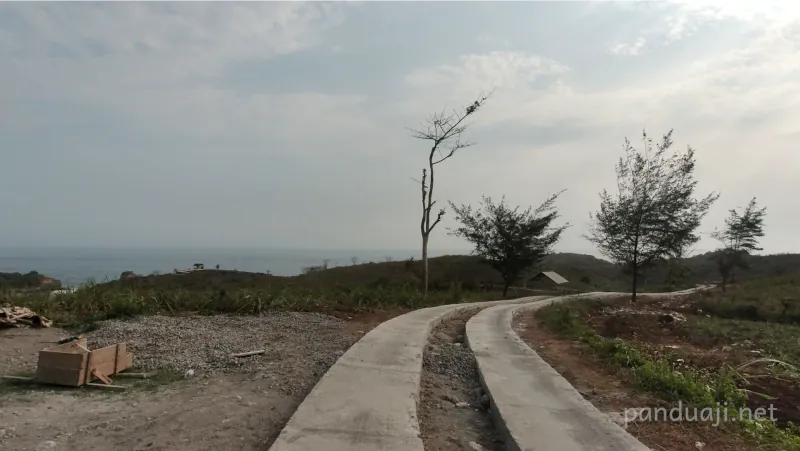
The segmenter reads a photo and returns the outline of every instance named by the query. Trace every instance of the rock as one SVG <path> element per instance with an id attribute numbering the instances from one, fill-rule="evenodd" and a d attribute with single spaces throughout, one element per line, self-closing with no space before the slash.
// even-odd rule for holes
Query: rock
<path id="1" fill-rule="evenodd" d="M 467 444 L 466 451 L 485 451 L 485 448 L 481 445 L 476 442 L 470 440 Z"/>
<path id="2" fill-rule="evenodd" d="M 489 394 L 485 394 L 480 397 L 480 402 L 481 406 L 487 409 L 490 407 L 490 399 L 488 395 Z"/>
<path id="3" fill-rule="evenodd" d="M 45 441 L 36 446 L 35 451 L 46 451 L 55 450 L 57 446 L 56 442 L 52 441 Z"/>
<path id="4" fill-rule="evenodd" d="M 457 402 L 456 404 L 455 402 L 455 407 L 462 408 L 464 408 L 469 407 L 469 403 L 465 402 Z"/>
<path id="5" fill-rule="evenodd" d="M 461 402 L 456 396 L 446 393 L 441 395 L 441 398 L 454 404 L 457 404 Z"/>

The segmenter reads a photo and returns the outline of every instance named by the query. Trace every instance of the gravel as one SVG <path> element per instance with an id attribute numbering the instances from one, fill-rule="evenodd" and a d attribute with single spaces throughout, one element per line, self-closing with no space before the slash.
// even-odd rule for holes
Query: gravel
<path id="1" fill-rule="evenodd" d="M 464 344 L 460 342 L 452 342 L 452 339 L 441 333 L 437 333 L 432 336 L 429 342 L 428 351 L 423 354 L 423 368 L 433 373 L 450 377 L 455 377 L 466 382 L 471 382 L 477 380 L 479 376 L 477 367 L 477 363 L 473 354 L 469 348 Z"/>
<path id="2" fill-rule="evenodd" d="M 143 370 L 172 369 L 184 374 L 191 369 L 195 375 L 238 372 L 247 373 L 276 369 L 283 373 L 307 370 L 321 375 L 354 343 L 363 335 L 357 331 L 349 331 L 345 328 L 346 322 L 328 315 L 313 313 L 280 312 L 254 316 L 192 316 L 188 317 L 148 316 L 127 320 L 113 320 L 101 322 L 99 329 L 86 335 L 91 349 L 125 341 L 134 356 L 134 366 Z M 231 354 L 266 349 L 265 354 L 234 359 Z"/>

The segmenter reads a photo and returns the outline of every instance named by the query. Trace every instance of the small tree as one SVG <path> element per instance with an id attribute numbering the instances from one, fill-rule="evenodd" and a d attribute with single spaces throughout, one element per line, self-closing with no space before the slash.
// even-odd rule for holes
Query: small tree
<path id="1" fill-rule="evenodd" d="M 643 132 L 644 152 L 636 151 L 626 138 L 624 145 L 625 156 L 620 159 L 616 167 L 618 193 L 614 197 L 605 190 L 600 194 L 601 200 L 600 210 L 591 217 L 591 228 L 586 238 L 595 244 L 603 255 L 626 267 L 632 275 L 632 302 L 636 302 L 639 272 L 657 261 L 676 255 L 700 239 L 695 232 L 710 207 L 718 198 L 718 194 L 712 193 L 699 200 L 694 197 L 697 182 L 694 178 L 695 160 L 693 148 L 687 147 L 686 153 L 666 153 L 673 144 L 670 131 L 654 149 L 652 140 Z"/>
<path id="2" fill-rule="evenodd" d="M 445 209 L 441 209 L 432 221 L 432 209 L 436 202 L 433 198 L 434 186 L 434 167 L 450 158 L 459 150 L 472 145 L 472 143 L 461 140 L 461 135 L 469 127 L 464 121 L 479 109 L 489 96 L 481 96 L 462 111 L 454 111 L 450 114 L 443 113 L 436 113 L 430 116 L 422 128 L 411 130 L 414 138 L 430 141 L 431 145 L 428 158 L 428 167 L 422 170 L 421 190 L 422 198 L 422 216 L 420 226 L 422 241 L 423 283 L 423 293 L 427 296 L 429 275 L 428 260 L 428 245 L 431 232 L 438 225 L 445 213 Z"/>
<path id="3" fill-rule="evenodd" d="M 473 211 L 471 206 L 465 205 L 458 207 L 450 203 L 461 226 L 451 231 L 451 235 L 462 237 L 475 246 L 474 253 L 480 256 L 490 265 L 500 273 L 504 281 L 503 296 L 507 296 L 507 291 L 513 282 L 530 267 L 537 263 L 545 256 L 552 252 L 552 248 L 568 225 L 554 227 L 550 226 L 559 216 L 554 204 L 562 191 L 550 197 L 536 209 L 529 208 L 521 211 L 519 206 L 512 208 L 506 205 L 504 197 L 497 205 L 489 197 L 482 197 L 482 210 Z"/>
<path id="4" fill-rule="evenodd" d="M 751 252 L 763 250 L 758 245 L 758 238 L 764 237 L 763 223 L 766 212 L 766 207 L 758 208 L 754 197 L 741 214 L 734 209 L 729 210 L 729 216 L 725 219 L 725 229 L 713 232 L 711 236 L 722 243 L 722 247 L 718 249 L 715 258 L 722 280 L 722 288 L 725 292 L 727 284 L 733 279 L 735 268 L 748 269 L 747 258 Z"/>

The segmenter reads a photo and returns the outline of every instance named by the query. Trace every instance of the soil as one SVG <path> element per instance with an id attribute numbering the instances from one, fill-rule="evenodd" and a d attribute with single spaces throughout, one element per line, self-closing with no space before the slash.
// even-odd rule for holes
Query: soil
<path id="1" fill-rule="evenodd" d="M 488 407 L 488 398 L 482 390 L 478 377 L 477 363 L 472 353 L 464 342 L 466 322 L 478 311 L 473 309 L 442 323 L 433 330 L 423 356 L 424 361 L 421 379 L 421 389 L 418 409 L 421 434 L 426 451 L 499 451 L 505 449 L 501 438 L 492 421 Z"/>
<path id="2" fill-rule="evenodd" d="M 756 343 L 751 343 L 749 347 L 722 341 L 703 335 L 690 333 L 686 321 L 673 320 L 665 321 L 665 316 L 679 312 L 688 317 L 696 311 L 685 298 L 678 297 L 656 302 L 644 302 L 632 305 L 628 304 L 622 309 L 610 308 L 592 316 L 588 321 L 588 325 L 605 338 L 624 338 L 661 355 L 672 354 L 677 358 L 682 359 L 685 366 L 710 370 L 715 372 L 725 365 L 735 367 L 754 358 L 749 349 L 758 347 Z M 777 425 L 785 428 L 788 422 L 800 423 L 800 383 L 789 378 L 772 376 L 764 379 L 757 376 L 765 372 L 757 364 L 743 370 L 748 382 L 740 387 L 768 396 L 764 397 L 752 393 L 748 398 L 747 405 L 752 410 L 773 407 Z"/>
<path id="3" fill-rule="evenodd" d="M 515 327 L 520 337 L 546 361 L 564 377 L 593 405 L 619 423 L 623 423 L 623 413 L 627 408 L 664 407 L 668 409 L 674 405 L 636 391 L 632 385 L 626 382 L 626 378 L 591 354 L 585 354 L 578 343 L 555 336 L 540 326 L 534 311 L 518 318 Z M 637 422 L 624 425 L 627 431 L 653 450 L 688 451 L 744 451 L 750 449 L 744 441 L 727 430 L 724 424 L 715 428 L 711 422 L 684 422 L 653 421 L 649 422 Z"/>
<path id="4" fill-rule="evenodd" d="M 336 329 L 324 329 L 312 340 L 293 340 L 287 333 L 284 346 L 296 351 L 298 358 L 277 362 L 267 358 L 261 367 L 234 372 L 212 373 L 145 388 L 133 387 L 124 393 L 39 386 L 0 385 L 0 450 L 79 450 L 83 451 L 117 449 L 150 451 L 163 450 L 266 450 L 324 371 L 311 371 L 301 361 L 317 361 L 320 344 L 333 339 L 332 334 L 349 337 L 350 345 L 393 313 L 351 316 Z M 51 343 L 72 334 L 56 328 L 36 329 L 21 329 L 0 330 L 0 374 L 31 373 L 35 370 L 37 352 Z M 323 358 L 334 362 L 335 355 Z M 285 387 L 300 387 L 290 391 Z"/>

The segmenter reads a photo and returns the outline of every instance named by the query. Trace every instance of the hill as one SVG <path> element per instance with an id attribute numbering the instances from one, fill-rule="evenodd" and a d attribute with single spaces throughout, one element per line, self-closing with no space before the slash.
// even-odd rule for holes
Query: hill
<path id="1" fill-rule="evenodd" d="M 136 277 L 107 283 L 131 288 L 157 289 L 252 289 L 294 287 L 367 287 L 420 286 L 422 278 L 422 265 L 420 261 L 408 260 L 311 269 L 301 275 L 286 277 L 257 273 L 221 270 L 204 270 L 181 274 L 171 274 Z M 587 254 L 557 253 L 546 257 L 531 274 L 543 270 L 552 270 L 565 277 L 570 282 L 564 287 L 586 291 L 628 291 L 630 278 L 620 267 L 608 261 Z M 457 285 L 466 290 L 479 290 L 481 285 L 501 283 L 500 275 L 476 256 L 450 255 L 429 259 L 431 290 L 447 290 Z M 800 254 L 777 254 L 749 258 L 750 270 L 738 272 L 737 280 L 776 276 L 794 273 L 800 269 Z M 675 289 L 719 279 L 712 252 L 688 258 L 682 261 L 688 272 Z M 656 265 L 648 269 L 641 281 L 641 290 L 650 291 L 665 289 L 668 269 L 665 265 Z M 522 279 L 518 285 L 526 283 Z"/>
<path id="2" fill-rule="evenodd" d="M 35 271 L 32 271 L 24 274 L 16 272 L 12 273 L 4 273 L 0 272 L 0 290 L 12 289 L 14 290 L 57 289 L 61 287 L 61 282 L 57 280 L 41 274 Z"/>

